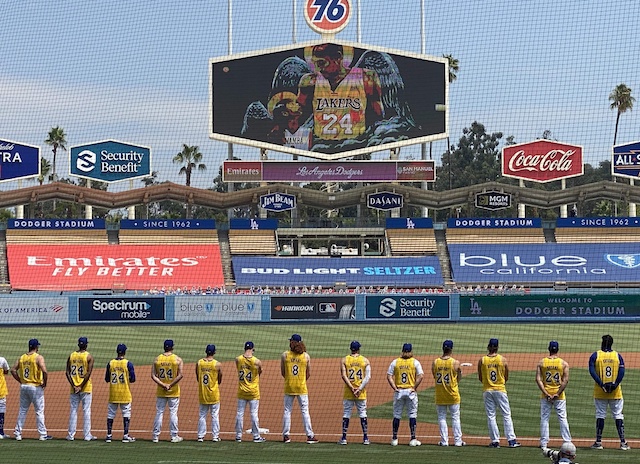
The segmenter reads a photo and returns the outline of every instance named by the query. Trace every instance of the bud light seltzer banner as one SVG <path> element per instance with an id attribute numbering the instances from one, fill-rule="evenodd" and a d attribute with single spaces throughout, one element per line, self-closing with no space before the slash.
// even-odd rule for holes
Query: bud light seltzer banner
<path id="1" fill-rule="evenodd" d="M 510 177 L 542 183 L 583 175 L 583 151 L 581 146 L 571 145 L 548 140 L 539 140 L 532 142 L 508 146 L 503 148 L 502 157 L 502 176 Z"/>

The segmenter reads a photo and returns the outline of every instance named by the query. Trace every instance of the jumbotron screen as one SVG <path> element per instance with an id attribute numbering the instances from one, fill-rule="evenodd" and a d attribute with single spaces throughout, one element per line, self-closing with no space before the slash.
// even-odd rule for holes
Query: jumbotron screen
<path id="1" fill-rule="evenodd" d="M 292 48 L 258 52 L 254 55 L 230 56 L 211 60 L 211 118 L 210 135 L 213 139 L 327 160 L 331 160 L 445 138 L 447 134 L 447 114 L 448 64 L 446 59 L 414 54 L 402 54 L 372 47 L 366 48 L 344 43 L 314 43 Z"/>

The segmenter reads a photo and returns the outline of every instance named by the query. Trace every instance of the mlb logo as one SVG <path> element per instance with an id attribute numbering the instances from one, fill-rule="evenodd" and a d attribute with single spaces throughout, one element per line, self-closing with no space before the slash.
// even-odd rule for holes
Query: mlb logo
<path id="1" fill-rule="evenodd" d="M 337 311 L 337 304 L 335 303 L 320 303 L 319 306 L 319 312 L 322 313 L 336 313 Z"/>

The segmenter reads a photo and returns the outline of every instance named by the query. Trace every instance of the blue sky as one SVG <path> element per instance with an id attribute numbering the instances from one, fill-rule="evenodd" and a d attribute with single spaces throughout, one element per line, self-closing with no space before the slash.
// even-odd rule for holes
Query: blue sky
<path id="1" fill-rule="evenodd" d="M 43 142 L 49 129 L 59 124 L 66 130 L 69 146 L 110 138 L 153 147 L 154 167 L 163 179 L 184 183 L 171 160 L 184 143 L 201 147 L 208 172 L 195 174 L 192 186 L 209 187 L 227 153 L 227 145 L 208 139 L 209 116 L 208 59 L 228 54 L 228 0 L 150 1 L 139 0 L 104 2 L 81 0 L 19 2 L 0 0 L 0 109 L 0 138 L 41 146 L 43 155 L 50 159 L 51 151 Z M 426 54 L 436 56 L 451 54 L 460 61 L 459 79 L 450 86 L 450 136 L 453 144 L 474 120 L 484 124 L 488 132 L 502 132 L 520 142 L 535 140 L 547 129 L 560 141 L 584 146 L 585 162 L 595 165 L 610 157 L 616 113 L 609 109 L 608 95 L 618 83 L 626 83 L 639 99 L 640 62 L 639 58 L 640 2 L 621 0 L 508 1 L 504 0 L 425 0 Z M 232 53 L 238 53 L 293 43 L 293 0 L 232 0 L 233 17 Z M 362 44 L 421 53 L 420 0 L 360 0 Z M 617 143 L 640 140 L 640 107 L 621 118 Z M 320 38 L 306 25 L 302 11 L 304 0 L 297 0 L 296 42 Z M 337 39 L 356 41 L 356 17 Z M 257 159 L 257 149 L 234 146 L 237 157 Z M 433 153 L 437 162 L 446 148 L 446 141 L 434 142 Z M 402 149 L 401 157 L 420 157 L 420 146 Z M 58 175 L 69 173 L 65 154 L 59 157 Z M 1 189 L 14 187 L 10 182 Z"/>

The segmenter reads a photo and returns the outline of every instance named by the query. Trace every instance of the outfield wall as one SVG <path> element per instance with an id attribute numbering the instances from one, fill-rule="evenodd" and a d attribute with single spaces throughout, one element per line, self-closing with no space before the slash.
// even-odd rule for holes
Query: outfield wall
<path id="1" fill-rule="evenodd" d="M 336 293 L 312 295 L 219 295 L 183 296 L 75 295 L 65 296 L 11 295 L 0 298 L 0 324 L 7 325 L 42 324 L 127 323 L 244 323 L 277 322 L 459 322 L 569 321 L 604 322 L 640 321 L 640 299 L 635 293 L 542 293 L 501 295 L 431 294 L 346 294 Z"/>

